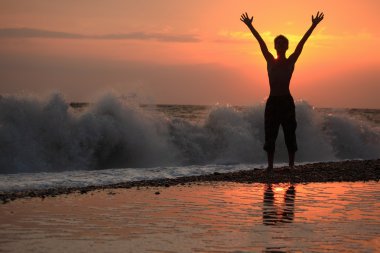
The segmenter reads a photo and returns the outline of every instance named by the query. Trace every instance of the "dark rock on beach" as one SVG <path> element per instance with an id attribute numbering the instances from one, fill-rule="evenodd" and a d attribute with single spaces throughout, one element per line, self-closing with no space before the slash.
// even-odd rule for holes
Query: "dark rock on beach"
<path id="1" fill-rule="evenodd" d="M 285 167 L 275 168 L 271 171 L 267 171 L 255 168 L 250 170 L 226 173 L 221 173 L 217 172 L 207 175 L 182 177 L 173 179 L 162 179 L 125 182 L 111 185 L 99 186 L 93 186 L 66 188 L 60 188 L 37 190 L 14 192 L 0 192 L 0 201 L 7 203 L 19 198 L 38 197 L 40 198 L 51 197 L 63 194 L 76 193 L 85 194 L 91 191 L 98 190 L 123 188 L 128 189 L 134 187 L 138 188 L 143 187 L 166 187 L 178 185 L 184 185 L 194 183 L 198 184 L 201 182 L 221 182 L 252 183 L 284 183 L 288 182 L 295 183 L 328 182 L 343 182 L 366 181 L 379 181 L 380 177 L 380 159 L 375 160 L 360 160 L 333 162 L 324 162 L 294 166 L 294 168 Z"/>

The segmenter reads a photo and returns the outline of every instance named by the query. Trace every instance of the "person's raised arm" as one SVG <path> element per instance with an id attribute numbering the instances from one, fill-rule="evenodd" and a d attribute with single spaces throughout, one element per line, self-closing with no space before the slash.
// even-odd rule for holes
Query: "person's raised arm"
<path id="1" fill-rule="evenodd" d="M 289 60 L 293 61 L 295 63 L 300 55 L 302 51 L 304 45 L 307 40 L 310 36 L 317 25 L 323 20 L 324 16 L 323 12 L 319 13 L 318 11 L 315 17 L 312 14 L 312 24 L 298 44 L 294 52 L 289 58 Z"/>
<path id="2" fill-rule="evenodd" d="M 252 23 L 253 19 L 253 15 L 250 19 L 249 17 L 247 13 L 247 12 L 242 14 L 240 20 L 246 24 L 252 33 L 253 35 L 257 40 L 260 46 L 262 52 L 264 56 L 267 61 L 272 60 L 274 59 L 273 55 L 270 53 L 264 41 L 260 35 L 257 31 L 253 26 Z"/>

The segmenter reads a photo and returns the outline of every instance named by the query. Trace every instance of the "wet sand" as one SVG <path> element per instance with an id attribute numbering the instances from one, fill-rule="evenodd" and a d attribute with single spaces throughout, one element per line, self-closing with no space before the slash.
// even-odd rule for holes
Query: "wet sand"
<path id="1" fill-rule="evenodd" d="M 104 189 L 118 189 L 123 188 L 127 189 L 135 187 L 143 187 L 147 186 L 154 187 L 168 187 L 177 185 L 192 184 L 196 184 L 202 182 L 231 182 L 246 183 L 250 184 L 255 183 L 299 183 L 322 182 L 346 182 L 369 181 L 380 181 L 380 159 L 376 160 L 359 160 L 335 162 L 328 162 L 299 165 L 292 169 L 286 167 L 276 168 L 271 172 L 266 172 L 261 169 L 252 168 L 252 170 L 227 173 L 214 173 L 209 175 L 182 177 L 173 179 L 167 179 L 147 180 L 131 182 L 126 182 L 117 184 L 101 186 L 91 186 L 76 188 L 58 188 L 39 190 L 35 190 L 15 192 L 0 192 L 0 201 L 6 203 L 21 198 L 37 197 L 42 198 L 78 192 L 84 194 L 95 190 Z"/>
<path id="2" fill-rule="evenodd" d="M 291 183 L 264 183 L 200 182 L 190 185 L 178 185 L 174 187 L 143 187 L 128 189 L 111 189 L 95 190 L 83 195 L 79 192 L 44 198 L 21 198 L 0 206 L 0 252 L 239 252 L 377 252 L 380 247 L 380 184 L 374 181 L 366 182 Z"/>

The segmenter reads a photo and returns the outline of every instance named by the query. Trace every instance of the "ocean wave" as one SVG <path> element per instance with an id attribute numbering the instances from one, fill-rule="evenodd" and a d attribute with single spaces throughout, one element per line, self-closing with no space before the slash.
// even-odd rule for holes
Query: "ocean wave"
<path id="1" fill-rule="evenodd" d="M 266 160 L 266 155 L 262 148 L 264 137 L 264 128 L 263 117 L 265 104 L 261 104 L 240 110 L 227 106 L 216 106 L 211 108 L 201 123 L 196 123 L 185 119 L 168 117 L 161 113 L 149 110 L 112 95 L 106 95 L 96 102 L 79 111 L 72 108 L 60 94 L 54 94 L 46 99 L 39 99 L 34 97 L 4 96 L 0 98 L 0 173 L 41 172 L 55 172 L 71 170 L 91 170 L 113 168 L 136 168 L 166 166 L 178 166 L 220 164 L 263 164 Z M 328 161 L 346 159 L 363 159 L 380 158 L 380 130 L 366 121 L 356 119 L 344 114 L 330 114 L 317 111 L 305 101 L 296 101 L 297 127 L 297 138 L 299 149 L 296 156 L 296 161 L 303 162 Z M 287 153 L 281 130 L 277 142 L 275 162 L 287 162 Z"/>

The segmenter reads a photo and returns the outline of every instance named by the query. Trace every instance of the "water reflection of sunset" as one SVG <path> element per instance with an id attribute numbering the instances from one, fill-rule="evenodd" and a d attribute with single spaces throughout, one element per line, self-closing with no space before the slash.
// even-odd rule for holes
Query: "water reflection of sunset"
<path id="1" fill-rule="evenodd" d="M 193 251 L 261 251 L 268 249 L 301 251 L 306 249 L 340 251 L 351 249 L 375 249 L 379 243 L 380 223 L 378 215 L 380 211 L 380 191 L 379 184 L 374 182 L 364 183 L 316 183 L 292 185 L 288 184 L 275 184 L 271 185 L 253 184 L 218 183 L 162 188 L 121 189 L 92 192 L 84 195 L 74 194 L 41 200 L 36 198 L 16 200 L 0 207 L 0 243 L 4 248 L 21 249 L 32 249 L 30 245 L 39 245 L 53 237 L 57 238 L 53 247 L 70 240 L 68 247 L 75 247 L 82 243 L 81 238 L 86 238 L 99 252 L 106 249 L 116 251 L 130 247 L 136 247 L 142 251 L 147 251 L 158 248 L 168 251 L 175 251 L 179 247 Z M 33 237 L 34 243 L 29 244 L 28 232 Z M 159 195 L 154 194 L 159 191 Z"/>

